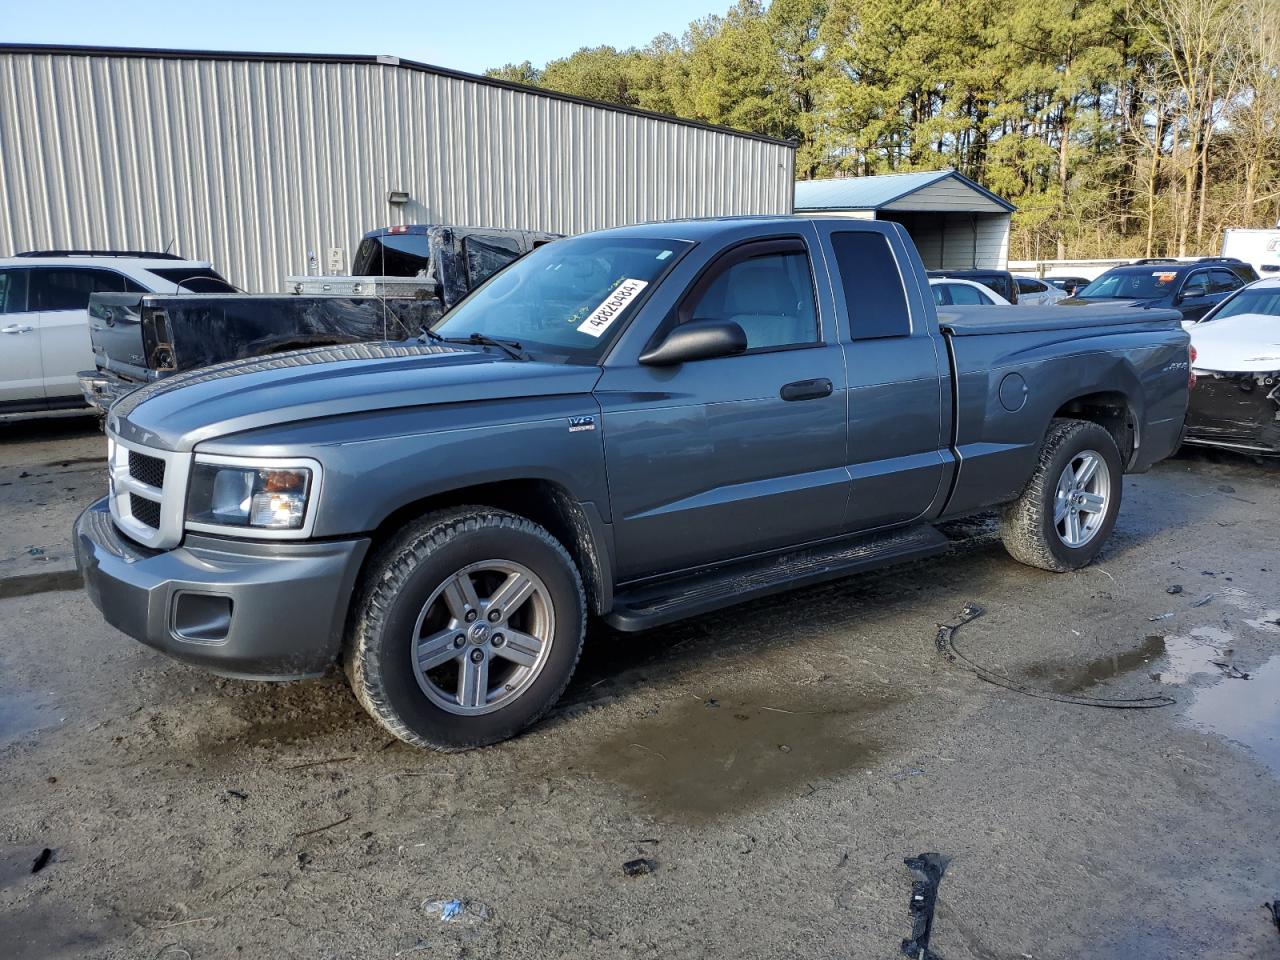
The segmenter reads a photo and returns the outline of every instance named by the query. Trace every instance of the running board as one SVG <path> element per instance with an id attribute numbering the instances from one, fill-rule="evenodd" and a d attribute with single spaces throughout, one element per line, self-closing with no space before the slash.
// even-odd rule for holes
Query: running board
<path id="1" fill-rule="evenodd" d="M 949 549 L 950 541 L 932 526 L 922 525 L 880 534 L 851 538 L 721 566 L 689 575 L 640 584 L 615 595 L 613 608 L 603 619 L 615 629 L 628 632 L 648 629 L 764 596 L 889 565 L 937 555 Z"/>

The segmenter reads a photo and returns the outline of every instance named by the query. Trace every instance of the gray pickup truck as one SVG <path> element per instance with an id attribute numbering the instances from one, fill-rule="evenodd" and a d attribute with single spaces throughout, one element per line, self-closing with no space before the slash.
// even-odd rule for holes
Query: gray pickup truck
<path id="1" fill-rule="evenodd" d="M 949 544 L 933 522 L 1000 506 L 1006 547 L 1016 560 L 1056 572 L 1084 566 L 1098 553 L 1116 521 L 1124 472 L 1144 471 L 1177 447 L 1188 402 L 1188 339 L 1173 310 L 987 307 L 936 312 L 919 256 L 900 226 L 857 219 L 748 218 L 648 224 L 583 235 L 537 249 L 476 290 L 414 342 L 342 345 L 229 363 L 162 379 L 119 400 L 108 415 L 110 494 L 77 519 L 75 543 L 89 594 L 112 626 L 179 659 L 231 676 L 284 680 L 317 675 L 342 662 L 358 699 L 391 733 L 413 744 L 454 751 L 507 738 L 541 717 L 569 683 L 592 614 L 621 631 L 638 631 L 788 588 L 938 553 Z"/>

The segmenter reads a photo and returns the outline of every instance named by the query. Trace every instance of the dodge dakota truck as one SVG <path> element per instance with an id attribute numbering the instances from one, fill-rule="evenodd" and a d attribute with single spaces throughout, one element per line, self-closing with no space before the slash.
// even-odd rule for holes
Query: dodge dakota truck
<path id="1" fill-rule="evenodd" d="M 342 345 L 227 363 L 153 382 L 116 402 L 108 417 L 110 493 L 77 518 L 74 543 L 89 595 L 112 626 L 179 659 L 229 676 L 281 680 L 316 676 L 341 663 L 360 702 L 392 734 L 412 744 L 452 751 L 499 741 L 535 722 L 560 696 L 575 669 L 590 615 L 621 631 L 639 631 L 785 589 L 942 552 L 949 544 L 934 522 L 1000 507 L 1003 540 L 1014 559 L 1053 572 L 1087 565 L 1107 540 L 1120 510 L 1123 474 L 1145 470 L 1178 446 L 1188 399 L 1188 340 L 1175 310 L 935 307 L 920 258 L 901 227 L 888 221 L 746 218 L 646 224 L 578 236 L 542 247 L 501 271 L 411 342 Z"/>

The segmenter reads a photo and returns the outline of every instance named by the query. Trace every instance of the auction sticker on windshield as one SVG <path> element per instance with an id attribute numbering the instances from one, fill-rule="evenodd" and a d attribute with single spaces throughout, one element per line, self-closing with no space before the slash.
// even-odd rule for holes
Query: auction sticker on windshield
<path id="1" fill-rule="evenodd" d="M 578 332 L 585 333 L 593 337 L 600 337 L 649 283 L 644 280 L 626 278 L 621 281 L 598 307 L 593 310 L 577 328 Z"/>

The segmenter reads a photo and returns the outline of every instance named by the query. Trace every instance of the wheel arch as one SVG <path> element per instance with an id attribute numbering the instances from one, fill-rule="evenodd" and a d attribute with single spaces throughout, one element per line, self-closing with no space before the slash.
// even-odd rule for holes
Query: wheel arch
<path id="1" fill-rule="evenodd" d="M 1128 394 L 1119 390 L 1105 390 L 1082 394 L 1062 403 L 1054 413 L 1051 421 L 1059 419 L 1073 419 L 1091 422 L 1100 426 L 1111 435 L 1120 453 L 1122 463 L 1126 469 L 1133 464 L 1140 442 L 1140 418 Z"/>
<path id="2" fill-rule="evenodd" d="M 384 542 L 414 519 L 437 510 L 467 505 L 483 506 L 507 511 L 541 525 L 566 548 L 582 576 L 589 612 L 603 614 L 612 608 L 613 590 L 611 551 L 607 527 L 592 504 L 581 503 L 561 484 L 544 478 L 514 478 L 465 486 L 438 492 L 404 503 L 387 514 L 370 534 L 374 546 Z"/>

